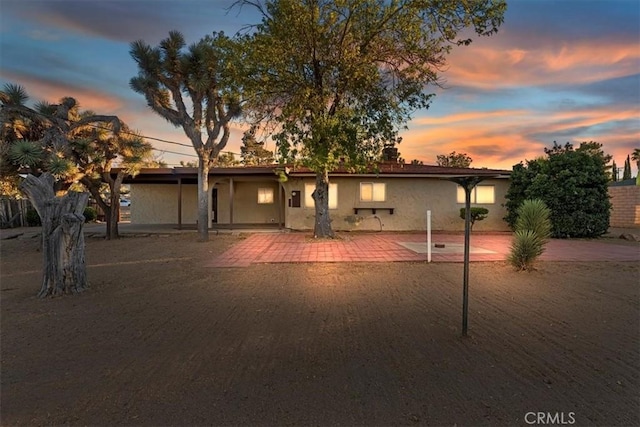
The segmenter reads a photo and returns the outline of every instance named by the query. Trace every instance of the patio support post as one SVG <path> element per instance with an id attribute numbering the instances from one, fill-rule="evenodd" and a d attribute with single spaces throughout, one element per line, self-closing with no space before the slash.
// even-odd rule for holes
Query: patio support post
<path id="1" fill-rule="evenodd" d="M 182 179 L 178 177 L 178 229 L 181 230 L 182 228 Z"/>
<path id="2" fill-rule="evenodd" d="M 229 181 L 229 210 L 230 214 L 229 219 L 230 228 L 233 228 L 233 211 L 234 191 L 234 180 L 230 176 Z"/>
<path id="3" fill-rule="evenodd" d="M 283 227 L 282 226 L 282 187 L 281 183 L 278 181 L 278 224 L 280 231 Z"/>
<path id="4" fill-rule="evenodd" d="M 469 271 L 469 261 L 470 239 L 470 224 L 471 214 L 470 209 L 471 191 L 475 186 L 475 182 L 471 185 L 468 184 L 464 186 L 465 194 L 465 231 L 464 254 L 464 266 L 463 289 L 463 307 L 462 330 L 462 335 L 467 337 L 468 323 L 468 293 Z"/>
<path id="5" fill-rule="evenodd" d="M 465 194 L 465 231 L 464 254 L 463 290 L 462 336 L 467 336 L 468 332 L 468 299 L 469 277 L 469 269 L 470 235 L 470 231 L 471 213 L 470 209 L 471 199 L 471 192 L 476 186 L 480 182 L 488 177 L 474 176 L 467 176 L 465 177 L 450 178 L 450 180 L 463 187 Z"/>

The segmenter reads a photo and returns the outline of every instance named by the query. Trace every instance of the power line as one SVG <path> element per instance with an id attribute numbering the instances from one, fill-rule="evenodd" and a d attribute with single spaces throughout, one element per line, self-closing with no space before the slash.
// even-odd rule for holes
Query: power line
<path id="1" fill-rule="evenodd" d="M 167 140 L 160 138 L 148 136 L 128 131 L 121 130 L 119 133 L 126 134 L 126 135 L 135 136 L 146 139 L 175 145 L 182 146 L 189 148 L 194 148 L 192 144 L 187 144 L 174 141 Z M 152 149 L 158 151 L 162 151 L 173 154 L 181 155 L 198 158 L 198 156 L 193 154 L 188 154 L 171 151 L 167 150 L 163 150 L 152 147 Z M 88 123 L 86 126 L 102 130 L 113 131 L 112 129 L 102 126 L 94 124 Z M 39 112 L 35 110 L 29 109 L 36 114 L 49 119 L 56 119 L 53 116 Z M 224 150 L 219 153 L 229 153 L 235 155 L 241 156 L 241 153 L 229 151 Z M 72 121 L 68 119 L 64 121 Z"/>
<path id="2" fill-rule="evenodd" d="M 198 158 L 199 157 L 195 154 L 191 154 L 181 153 L 173 151 L 160 149 L 158 148 L 152 147 L 152 150 L 159 151 L 163 153 L 167 153 L 180 155 L 185 156 Z"/>

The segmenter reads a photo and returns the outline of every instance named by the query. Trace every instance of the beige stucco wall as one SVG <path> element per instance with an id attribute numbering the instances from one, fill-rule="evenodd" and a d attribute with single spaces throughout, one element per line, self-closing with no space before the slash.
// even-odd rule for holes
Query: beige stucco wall
<path id="1" fill-rule="evenodd" d="M 250 224 L 279 223 L 278 194 L 278 187 L 279 183 L 275 180 L 263 181 L 265 180 L 257 181 L 253 180 L 249 181 L 234 180 L 233 213 L 233 224 Z M 229 179 L 216 183 L 214 187 L 218 189 L 218 224 L 230 224 L 230 198 Z M 272 204 L 258 204 L 258 188 L 272 188 L 274 200 Z"/>
<path id="2" fill-rule="evenodd" d="M 278 189 L 279 183 L 275 180 L 234 180 L 233 224 L 246 224 L 279 223 L 280 214 L 284 218 L 284 208 L 278 209 Z M 135 224 L 178 224 L 178 184 L 137 184 L 133 183 L 131 187 L 131 222 Z M 209 189 L 217 188 L 218 200 L 217 212 L 219 224 L 230 224 L 230 204 L 229 179 L 209 180 Z M 197 218 L 197 184 L 182 184 L 182 225 L 196 224 Z M 273 188 L 274 200 L 273 204 L 258 204 L 258 192 L 259 188 Z M 213 220 L 211 195 L 209 198 L 209 225 Z M 281 201 L 281 206 L 284 206 L 284 197 Z"/>
<path id="3" fill-rule="evenodd" d="M 444 180 L 429 178 L 356 178 L 344 177 L 331 179 L 332 183 L 338 184 L 338 209 L 331 209 L 332 225 L 334 230 L 387 230 L 391 231 L 426 230 L 426 210 L 432 211 L 432 229 L 446 231 L 464 231 L 464 221 L 459 218 L 459 209 L 465 205 L 457 203 L 457 184 Z M 486 220 L 475 223 L 474 230 L 480 231 L 508 231 L 508 226 L 502 219 L 506 214 L 506 209 L 502 206 L 509 183 L 507 179 L 482 181 L 481 185 L 495 185 L 495 204 L 472 204 L 472 206 L 486 207 L 490 212 Z M 306 208 L 304 204 L 305 194 L 305 183 L 314 183 L 312 178 L 293 178 L 285 183 L 286 197 L 290 199 L 292 191 L 297 190 L 302 192 L 302 208 L 289 208 L 287 202 L 285 227 L 303 230 L 312 229 L 314 222 L 314 207 Z M 386 182 L 386 202 L 361 202 L 359 194 L 360 182 Z M 355 216 L 353 207 L 394 207 L 394 214 L 384 211 L 378 210 L 375 215 L 370 211 L 362 210 Z"/>
<path id="4" fill-rule="evenodd" d="M 338 207 L 330 212 L 334 230 L 393 231 L 426 230 L 426 210 L 432 211 L 432 230 L 437 231 L 463 231 L 465 222 L 459 218 L 459 209 L 465 205 L 457 203 L 457 185 L 449 181 L 430 178 L 335 177 L 330 180 L 338 185 Z M 260 180 L 240 179 L 234 181 L 233 224 L 278 223 L 280 216 L 278 208 L 278 182 L 274 180 Z M 131 222 L 140 224 L 178 223 L 178 184 L 131 184 Z M 285 227 L 297 230 L 313 229 L 315 211 L 313 207 L 305 208 L 305 183 L 314 184 L 314 178 L 291 178 L 283 184 L 282 215 Z M 508 227 L 502 219 L 506 214 L 504 199 L 509 183 L 507 179 L 483 181 L 480 185 L 495 185 L 495 203 L 487 205 L 472 205 L 486 207 L 489 211 L 488 218 L 475 224 L 474 231 L 507 231 Z M 197 214 L 197 186 L 193 184 L 182 184 L 182 224 L 196 224 Z M 230 224 L 229 182 L 227 178 L 209 182 L 211 188 L 216 188 L 218 196 L 218 224 Z M 386 202 L 360 202 L 360 182 L 384 182 L 386 186 Z M 274 188 L 274 204 L 258 204 L 258 188 Z M 288 202 L 294 189 L 301 192 L 302 208 L 289 207 Z M 379 209 L 374 215 L 370 210 L 362 210 L 355 216 L 353 207 L 363 208 L 367 207 L 394 208 L 394 214 Z M 209 207 L 211 225 L 211 199 Z"/>
<path id="5" fill-rule="evenodd" d="M 135 224 L 178 224 L 178 184 L 131 184 L 131 222 Z M 188 185 L 182 185 L 182 224 L 196 224 L 197 216 L 197 186 L 192 184 Z"/>

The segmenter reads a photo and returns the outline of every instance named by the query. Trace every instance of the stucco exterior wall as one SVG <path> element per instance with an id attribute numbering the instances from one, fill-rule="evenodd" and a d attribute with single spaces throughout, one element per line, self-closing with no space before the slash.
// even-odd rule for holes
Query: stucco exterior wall
<path id="1" fill-rule="evenodd" d="M 633 228 L 640 228 L 640 186 L 631 185 L 629 186 L 613 186 L 609 187 L 609 194 L 611 198 L 612 208 L 610 222 L 610 227 Z"/>
<path id="2" fill-rule="evenodd" d="M 178 224 L 178 184 L 130 184 L 131 198 L 131 222 L 135 224 Z M 196 224 L 197 216 L 197 185 L 182 185 L 182 224 Z"/>
<path id="3" fill-rule="evenodd" d="M 233 213 L 233 224 L 248 224 L 279 223 L 278 197 L 278 182 L 274 180 L 270 181 L 242 181 L 234 180 Z M 217 183 L 214 187 L 218 189 L 218 205 L 217 207 L 219 224 L 230 224 L 230 201 L 229 180 L 225 180 Z M 273 203 L 267 204 L 262 204 L 258 203 L 258 190 L 261 188 L 270 188 L 273 192 Z"/>
<path id="4" fill-rule="evenodd" d="M 351 231 L 399 231 L 426 230 L 426 210 L 432 211 L 432 230 L 437 231 L 464 231 L 464 221 L 459 218 L 459 209 L 465 205 L 457 202 L 457 185 L 448 181 L 434 178 L 412 177 L 332 177 L 331 182 L 337 184 L 337 208 L 330 211 L 334 230 Z M 291 177 L 283 184 L 284 194 L 279 206 L 278 201 L 279 181 L 264 179 L 234 179 L 233 224 L 261 224 L 278 223 L 281 216 L 285 227 L 297 230 L 313 230 L 315 211 L 313 207 L 305 207 L 305 183 L 314 184 L 314 178 Z M 178 224 L 178 184 L 137 184 L 131 183 L 131 222 L 139 224 Z M 495 189 L 495 200 L 493 204 L 472 204 L 489 209 L 488 218 L 475 224 L 474 231 L 508 231 L 508 226 L 502 219 L 506 214 L 504 199 L 509 183 L 506 179 L 482 181 L 481 185 L 493 185 Z M 230 201 L 229 178 L 217 178 L 209 182 L 209 189 L 217 188 L 217 224 L 230 224 Z M 193 184 L 182 184 L 182 225 L 197 224 L 197 186 Z M 384 202 L 360 202 L 360 182 L 386 183 L 386 197 Z M 258 204 L 258 188 L 271 188 L 273 192 L 273 204 Z M 300 191 L 302 207 L 297 208 L 289 206 L 292 191 Z M 210 197 L 209 208 L 211 225 L 213 217 Z M 394 208 L 394 214 L 379 208 Z M 377 208 L 377 213 L 361 208 Z M 354 207 L 360 208 L 357 215 L 354 211 Z"/>
<path id="5" fill-rule="evenodd" d="M 457 185 L 449 181 L 431 178 L 396 178 L 338 177 L 330 180 L 338 185 L 338 208 L 330 210 L 333 230 L 362 230 L 373 231 L 384 230 L 393 231 L 426 230 L 426 210 L 432 211 L 432 229 L 444 231 L 464 231 L 464 222 L 459 216 L 459 209 L 464 207 L 464 203 L 457 203 Z M 493 185 L 495 189 L 495 200 L 493 204 L 472 204 L 472 206 L 485 207 L 490 211 L 487 219 L 476 223 L 473 229 L 479 231 L 508 231 L 508 226 L 502 219 L 506 214 L 506 210 L 503 206 L 508 185 L 508 179 L 482 181 L 481 185 Z M 306 230 L 314 228 L 314 207 L 305 208 L 305 183 L 314 183 L 313 178 L 293 178 L 285 183 L 286 197 L 290 198 L 293 190 L 302 192 L 302 204 L 301 208 L 285 207 L 287 212 L 285 226 L 293 229 Z M 386 200 L 382 202 L 360 202 L 360 182 L 384 182 L 386 186 Z M 369 210 L 360 210 L 356 216 L 354 207 L 363 208 L 370 207 L 395 209 L 393 215 L 385 210 L 378 210 L 375 215 Z"/>

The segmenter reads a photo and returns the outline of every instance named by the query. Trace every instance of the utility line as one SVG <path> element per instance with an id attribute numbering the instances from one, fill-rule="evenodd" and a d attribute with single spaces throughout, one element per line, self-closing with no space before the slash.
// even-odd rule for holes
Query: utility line
<path id="1" fill-rule="evenodd" d="M 176 145 L 182 146 L 194 149 L 193 145 L 163 139 L 155 137 L 147 136 L 140 134 L 128 131 L 122 131 L 119 132 L 127 135 L 140 137 L 145 139 Z M 198 158 L 198 156 L 194 154 L 187 154 L 154 148 L 151 148 L 158 151 L 163 151 L 168 153 Z M 102 126 L 94 124 L 89 123 L 85 125 L 92 128 L 104 130 L 112 131 L 112 129 Z M 36 111 L 31 109 L 34 113 L 48 119 L 56 119 L 53 116 Z M 219 153 L 228 153 L 240 156 L 242 155 L 240 153 L 224 150 Z M 70 122 L 72 120 L 64 120 Z"/>

